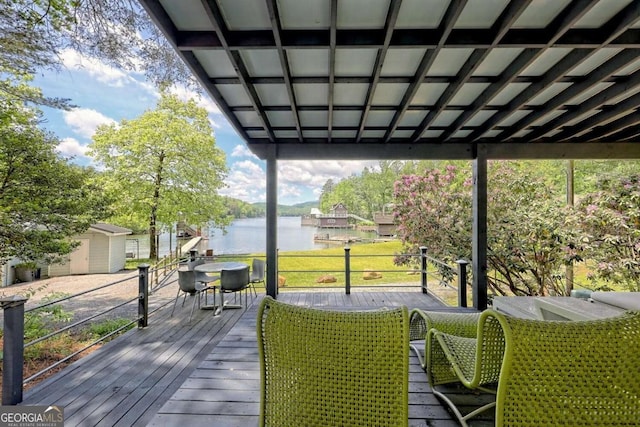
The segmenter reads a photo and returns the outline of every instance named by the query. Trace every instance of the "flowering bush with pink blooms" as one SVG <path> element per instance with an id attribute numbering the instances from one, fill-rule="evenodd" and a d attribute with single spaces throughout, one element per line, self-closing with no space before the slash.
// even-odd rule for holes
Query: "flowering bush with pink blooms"
<path id="1" fill-rule="evenodd" d="M 517 169 L 512 162 L 489 162 L 488 209 L 487 215 L 488 229 L 488 284 L 498 294 L 534 295 L 565 294 L 564 268 L 568 263 L 581 260 L 581 248 L 576 244 L 578 237 L 575 217 L 565 210 L 563 199 L 554 195 L 549 186 L 542 179 L 526 169 Z M 395 216 L 399 238 L 403 241 L 406 253 L 415 252 L 418 246 L 426 245 L 430 255 L 449 263 L 461 258 L 471 259 L 472 202 L 470 169 L 447 166 L 444 170 L 432 169 L 421 175 L 404 176 L 395 183 Z M 397 263 L 407 262 L 398 258 Z"/>
<path id="2" fill-rule="evenodd" d="M 640 173 L 628 177 L 603 176 L 597 183 L 597 190 L 582 198 L 577 207 L 580 216 L 583 235 L 582 243 L 586 248 L 589 260 L 593 260 L 589 277 L 597 288 L 605 287 L 609 284 L 621 286 L 630 291 L 640 291 Z"/>

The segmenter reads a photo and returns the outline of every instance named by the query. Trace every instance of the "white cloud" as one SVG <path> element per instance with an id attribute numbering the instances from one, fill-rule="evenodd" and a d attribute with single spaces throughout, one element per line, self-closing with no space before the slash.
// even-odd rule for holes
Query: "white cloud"
<path id="1" fill-rule="evenodd" d="M 72 110 L 63 112 L 63 117 L 66 124 L 71 127 L 73 131 L 77 134 L 87 138 L 91 138 L 95 132 L 96 129 L 99 125 L 116 123 L 116 121 L 93 109 L 77 108 Z"/>
<path id="2" fill-rule="evenodd" d="M 278 197 L 280 201 L 295 203 L 299 201 L 319 198 L 323 186 L 329 178 L 337 182 L 352 175 L 361 173 L 364 167 L 375 167 L 378 162 L 364 161 L 278 161 Z M 220 193 L 250 203 L 266 201 L 266 174 L 256 157 L 243 145 L 237 145 L 233 150 L 230 157 L 243 157 L 248 156 L 252 159 L 237 162 L 231 166 L 226 182 L 228 187 Z"/>
<path id="3" fill-rule="evenodd" d="M 187 87 L 183 85 L 174 85 L 168 90 L 182 100 L 185 101 L 193 99 L 199 107 L 204 108 L 209 114 L 216 115 L 220 115 L 221 112 L 218 106 L 208 97 L 202 95 L 194 90 Z M 213 123 L 214 127 L 221 127 L 214 121 Z"/>
<path id="4" fill-rule="evenodd" d="M 245 160 L 236 163 L 232 165 L 226 180 L 227 188 L 220 191 L 220 194 L 239 199 L 251 203 L 265 201 L 266 185 L 266 179 L 264 170 L 259 165 L 254 162 L 249 160 Z"/>
<path id="5" fill-rule="evenodd" d="M 64 138 L 61 142 L 57 147 L 58 152 L 59 152 L 65 157 L 86 157 L 87 146 L 82 144 L 77 140 L 73 138 Z"/>
<path id="6" fill-rule="evenodd" d="M 81 55 L 76 51 L 72 49 L 66 49 L 60 54 L 63 65 L 70 69 L 77 70 L 83 70 L 98 81 L 107 85 L 115 87 L 120 87 L 130 83 L 138 83 L 135 79 L 124 72 L 108 65 L 95 58 L 89 58 Z"/>
<path id="7" fill-rule="evenodd" d="M 250 151 L 246 145 L 242 144 L 237 144 L 233 149 L 230 155 L 232 157 L 247 157 L 258 160 L 258 157 Z"/>
<path id="8" fill-rule="evenodd" d="M 325 161 L 279 161 L 279 180 L 284 183 L 307 185 L 314 190 L 322 187 L 329 178 L 336 182 L 355 174 L 359 174 L 366 167 L 374 167 L 378 162 L 368 161 L 335 161 L 329 160 Z"/>
<path id="9" fill-rule="evenodd" d="M 292 200 L 296 200 L 300 198 L 303 194 L 303 190 L 300 186 L 288 184 L 280 184 L 278 187 L 278 198 L 281 199 Z"/>

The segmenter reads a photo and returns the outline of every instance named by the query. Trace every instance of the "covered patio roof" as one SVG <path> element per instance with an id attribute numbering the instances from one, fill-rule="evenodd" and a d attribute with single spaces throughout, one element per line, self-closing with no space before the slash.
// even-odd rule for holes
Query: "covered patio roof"
<path id="1" fill-rule="evenodd" d="M 474 287 L 481 292 L 474 305 L 480 308 L 486 305 L 486 175 L 486 159 L 551 158 L 640 158 L 640 113 L 640 0 L 139 0 L 252 151 L 267 162 L 267 262 L 276 266 L 277 159 L 467 159 L 475 161 L 473 263 Z M 267 273 L 268 293 L 277 294 L 276 268 Z"/>
<path id="2" fill-rule="evenodd" d="M 638 157 L 638 147 L 619 144 L 612 148 L 605 143 L 635 141 L 640 131 L 637 109 L 640 105 L 640 2 L 632 0 L 280 0 L 140 0 L 149 13 L 254 153 L 264 159 L 269 146 L 276 145 L 278 159 L 340 158 L 473 158 L 477 143 L 486 143 L 489 158 L 564 157 L 567 149 L 574 158 L 587 157 L 610 158 Z M 543 143 L 571 143 L 571 147 L 551 146 Z"/>

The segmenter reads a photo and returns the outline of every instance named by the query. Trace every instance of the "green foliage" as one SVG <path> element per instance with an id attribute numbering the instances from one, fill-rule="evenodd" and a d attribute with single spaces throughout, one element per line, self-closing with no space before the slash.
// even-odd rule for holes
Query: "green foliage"
<path id="1" fill-rule="evenodd" d="M 98 323 L 93 323 L 83 330 L 81 335 L 84 340 L 90 341 L 94 341 L 103 337 L 113 332 L 126 325 L 131 323 L 131 319 L 122 318 L 106 319 Z M 136 324 L 131 324 L 129 328 L 125 328 L 119 333 L 123 333 L 127 330 L 133 328 Z"/>
<path id="2" fill-rule="evenodd" d="M 19 94 L 27 98 L 38 91 L 29 87 L 25 84 L 13 86 L 14 94 L 6 96 L 0 104 L 0 198 L 0 261 L 3 262 L 12 257 L 17 256 L 24 260 L 43 260 L 47 262 L 59 261 L 63 256 L 70 253 L 77 246 L 69 237 L 87 230 L 91 224 L 108 217 L 107 202 L 100 188 L 88 182 L 95 172 L 71 164 L 68 160 L 60 158 L 55 150 L 59 140 L 38 128 L 39 112 L 27 106 Z"/>
<path id="3" fill-rule="evenodd" d="M 224 204 L 227 209 L 227 216 L 234 218 L 250 218 L 261 217 L 265 215 L 265 207 L 256 204 L 252 204 L 236 199 L 229 197 L 224 197 Z"/>
<path id="4" fill-rule="evenodd" d="M 616 175 L 603 175 L 596 183 L 596 190 L 584 196 L 576 206 L 580 215 L 583 236 L 582 243 L 585 247 L 588 259 L 593 260 L 593 272 L 589 277 L 598 288 L 602 281 L 609 284 L 620 285 L 630 291 L 640 291 L 640 174 L 635 172 L 624 176 Z"/>
<path id="5" fill-rule="evenodd" d="M 563 210 L 561 201 L 553 196 L 552 188 L 542 176 L 534 173 L 535 169 L 528 167 L 519 162 L 491 162 L 489 166 L 488 211 L 488 267 L 494 274 L 488 277 L 490 287 L 502 294 L 535 295 L 564 294 L 563 269 L 566 264 L 582 259 L 576 245 L 577 236 L 571 223 L 572 216 Z M 424 174 L 405 176 L 395 184 L 396 218 L 399 224 L 398 234 L 405 244 L 406 252 L 415 251 L 418 245 L 427 245 L 430 255 L 450 263 L 460 258 L 471 259 L 471 173 L 468 167 L 460 169 L 450 165 L 443 171 L 437 169 L 429 170 Z M 399 257 L 398 262 L 406 261 Z"/>
<path id="6" fill-rule="evenodd" d="M 72 49 L 86 56 L 98 58 L 117 68 L 145 73 L 148 79 L 157 84 L 172 82 L 189 82 L 195 88 L 195 81 L 188 69 L 178 57 L 166 39 L 149 18 L 136 0 L 0 0 L 0 71 L 19 76 L 34 74 L 40 68 L 60 69 L 62 56 L 66 49 Z M 48 105 L 62 100 L 33 99 L 33 101 Z M 0 80 L 0 92 L 4 89 Z"/>
<path id="7" fill-rule="evenodd" d="M 176 218 L 184 218 L 187 223 L 193 225 L 203 225 L 212 222 L 222 227 L 230 222 L 222 197 L 216 191 L 224 186 L 223 180 L 227 172 L 224 153 L 216 146 L 212 128 L 206 110 L 197 106 L 194 100 L 184 102 L 164 91 L 155 109 L 147 111 L 134 120 L 124 120 L 118 125 L 103 125 L 98 128 L 89 147 L 91 155 L 104 167 L 105 173 L 100 175 L 99 182 L 113 198 L 117 222 L 128 224 L 146 224 L 150 232 L 150 256 L 155 259 L 157 255 L 155 236 L 162 226 L 175 223 Z"/>
<path id="8" fill-rule="evenodd" d="M 34 269 L 38 268 L 37 267 L 37 263 L 32 261 L 28 262 L 24 262 L 14 265 L 15 268 Z"/>
<path id="9" fill-rule="evenodd" d="M 72 313 L 65 310 L 60 304 L 53 304 L 29 312 L 25 314 L 25 340 L 30 341 L 48 334 L 52 332 L 52 327 L 56 324 L 63 323 L 67 323 L 71 321 L 73 317 Z M 45 303 L 58 300 L 69 295 L 58 291 L 50 294 L 43 298 L 41 303 Z"/>
<path id="10" fill-rule="evenodd" d="M 394 191 L 395 201 L 394 216 L 398 224 L 397 229 L 398 237 L 404 242 L 404 253 L 417 253 L 419 246 L 427 245 L 429 255 L 448 263 L 453 263 L 456 259 L 469 258 L 471 243 L 471 223 L 470 219 L 471 203 L 470 181 L 463 178 L 470 178 L 469 166 L 461 170 L 450 164 L 442 171 L 437 169 L 429 170 L 423 175 L 406 175 L 396 182 Z M 400 257 L 396 260 L 401 265 L 408 261 Z"/>
<path id="11" fill-rule="evenodd" d="M 513 163 L 520 167 L 519 162 L 491 162 L 488 195 L 488 265 L 496 274 L 488 280 L 498 292 L 504 293 L 507 289 L 515 295 L 564 295 L 566 290 L 564 273 L 566 264 L 582 260 L 581 251 L 576 243 L 579 239 L 573 214 L 565 205 L 564 199 L 556 197 L 548 179 L 544 176 L 536 175 L 533 168 L 514 168 Z"/>
<path id="12" fill-rule="evenodd" d="M 395 161 L 380 161 L 377 168 L 365 168 L 360 175 L 353 175 L 337 183 L 330 179 L 324 184 L 320 199 L 320 210 L 325 213 L 329 212 L 334 205 L 342 202 L 347 208 L 349 213 L 373 220 L 374 213 L 383 211 L 393 200 L 393 183 L 396 179 L 400 170 L 404 167 L 404 163 Z"/>

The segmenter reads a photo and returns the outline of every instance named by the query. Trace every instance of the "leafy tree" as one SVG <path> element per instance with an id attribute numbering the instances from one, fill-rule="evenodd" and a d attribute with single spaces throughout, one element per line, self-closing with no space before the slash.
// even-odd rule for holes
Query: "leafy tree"
<path id="1" fill-rule="evenodd" d="M 328 213 L 333 206 L 338 203 L 343 203 L 349 211 L 353 212 L 357 210 L 356 190 L 356 185 L 355 176 L 351 176 L 341 181 L 334 185 L 330 193 L 322 195 L 320 208 L 323 213 Z"/>
<path id="2" fill-rule="evenodd" d="M 60 57 L 64 49 L 71 48 L 86 56 L 98 58 L 120 69 L 143 71 L 151 81 L 157 83 L 194 81 L 191 74 L 162 35 L 149 18 L 138 2 L 133 0 L 0 0 L 0 71 L 18 76 L 33 75 L 38 68 L 57 69 L 61 67 Z M 0 83 L 0 92 L 8 89 Z M 50 102 L 42 98 L 45 105 Z"/>
<path id="3" fill-rule="evenodd" d="M 580 251 L 576 244 L 577 238 L 572 216 L 562 210 L 562 205 L 545 182 L 518 162 L 491 162 L 489 167 L 488 212 L 488 267 L 493 274 L 488 278 L 489 286 L 502 295 L 509 292 L 520 295 L 563 294 L 562 273 L 566 263 L 580 260 Z M 395 194 L 396 201 L 394 214 L 398 223 L 398 234 L 405 244 L 405 253 L 416 253 L 418 245 L 426 245 L 431 255 L 450 263 L 454 260 L 471 257 L 471 210 L 470 171 L 468 167 L 459 169 L 450 164 L 443 171 L 436 169 L 429 170 L 423 175 L 404 176 L 396 183 Z M 410 260 L 399 257 L 397 263 L 405 263 Z"/>
<path id="4" fill-rule="evenodd" d="M 117 217 L 129 223 L 147 224 L 150 234 L 150 258 L 157 258 L 156 235 L 162 225 L 172 224 L 179 216 L 184 217 L 192 225 L 203 225 L 211 221 L 221 227 L 229 223 L 222 197 L 217 194 L 217 190 L 222 188 L 226 170 L 224 153 L 216 146 L 212 128 L 205 109 L 196 106 L 194 101 L 183 102 L 173 95 L 163 92 L 155 110 L 147 111 L 135 120 L 123 120 L 120 124 L 104 125 L 98 128 L 89 147 L 90 153 L 106 170 L 101 176 L 104 187 L 114 198 Z"/>
<path id="5" fill-rule="evenodd" d="M 334 181 L 332 179 L 328 179 L 323 186 L 321 192 L 319 200 L 319 204 L 320 210 L 326 213 L 332 204 L 328 199 L 331 197 L 331 193 L 334 191 L 335 185 Z"/>
<path id="6" fill-rule="evenodd" d="M 583 197 L 578 204 L 577 208 L 580 213 L 580 222 L 584 236 L 583 241 L 586 246 L 587 258 L 593 262 L 593 272 L 589 277 L 595 282 L 602 281 L 622 286 L 631 291 L 640 291 L 640 176 L 637 172 L 623 176 L 617 175 L 603 175 L 597 182 L 595 191 Z"/>
<path id="7" fill-rule="evenodd" d="M 602 176 L 626 176 L 630 177 L 640 169 L 640 161 L 636 160 L 577 160 L 574 162 L 575 178 L 575 190 L 577 195 L 583 195 L 600 191 L 600 180 Z"/>
<path id="8" fill-rule="evenodd" d="M 38 111 L 27 106 L 22 99 L 40 96 L 39 91 L 22 83 L 12 85 L 12 94 L 0 98 L 0 183 L 0 261 L 5 262 L 12 257 L 18 257 L 24 260 L 52 262 L 60 261 L 63 256 L 70 253 L 77 246 L 69 237 L 87 230 L 92 223 L 102 220 L 108 216 L 107 203 L 100 188 L 88 182 L 95 172 L 70 164 L 56 153 L 55 148 L 59 142 L 51 135 L 38 128 Z"/>
<path id="9" fill-rule="evenodd" d="M 323 187 L 320 199 L 321 210 L 326 213 L 335 204 L 341 202 L 347 206 L 349 212 L 372 220 L 374 213 L 383 211 L 384 207 L 390 204 L 393 200 L 393 184 L 404 167 L 404 162 L 392 161 L 380 161 L 378 168 L 365 168 L 360 175 L 353 175 L 335 184 L 332 180 L 328 180 Z"/>
<path id="10" fill-rule="evenodd" d="M 236 218 L 251 218 L 265 216 L 265 210 L 261 207 L 250 204 L 241 200 L 228 197 L 224 197 L 224 203 L 227 209 L 227 214 L 231 217 Z"/>
<path id="11" fill-rule="evenodd" d="M 379 170 L 365 168 L 360 177 L 356 179 L 357 183 L 357 192 L 356 196 L 359 201 L 360 211 L 357 213 L 366 218 L 373 219 L 375 212 L 382 212 L 385 206 L 391 203 L 393 199 L 393 184 L 398 176 L 398 171 L 401 166 L 401 162 L 387 161 L 379 161 Z"/>
<path id="12" fill-rule="evenodd" d="M 489 282 L 497 292 L 504 294 L 508 292 L 518 295 L 561 295 L 565 294 L 564 277 L 565 265 L 582 260 L 581 250 L 575 217 L 569 207 L 565 206 L 563 197 L 557 197 L 548 175 L 539 173 L 533 168 L 527 167 L 520 162 L 492 162 L 489 175 L 488 196 L 488 265 L 495 274 L 490 278 Z"/>

